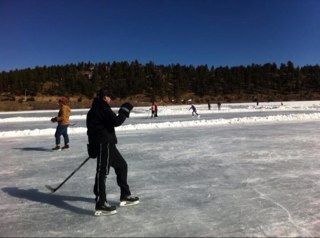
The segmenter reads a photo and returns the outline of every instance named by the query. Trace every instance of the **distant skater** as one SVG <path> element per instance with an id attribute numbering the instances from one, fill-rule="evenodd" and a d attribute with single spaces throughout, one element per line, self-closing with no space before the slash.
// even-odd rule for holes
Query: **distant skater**
<path id="1" fill-rule="evenodd" d="M 197 115 L 198 119 L 200 116 L 197 112 L 196 107 L 192 104 L 190 108 L 188 109 L 191 110 L 192 108 L 192 117 L 195 115 Z"/>
<path id="2" fill-rule="evenodd" d="M 218 110 L 222 109 L 221 108 L 221 104 L 220 100 L 217 104 Z"/>
<path id="3" fill-rule="evenodd" d="M 157 105 L 155 102 L 153 102 L 151 108 L 151 118 L 156 117 L 158 117 L 157 112 L 158 112 Z"/>

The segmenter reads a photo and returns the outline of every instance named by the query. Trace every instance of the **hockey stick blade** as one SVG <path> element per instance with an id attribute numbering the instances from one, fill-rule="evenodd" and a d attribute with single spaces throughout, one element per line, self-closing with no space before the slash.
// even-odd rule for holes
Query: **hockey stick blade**
<path id="1" fill-rule="evenodd" d="M 48 185 L 45 185 L 46 188 L 52 192 L 50 193 L 53 193 L 57 190 L 52 187 Z"/>
<path id="2" fill-rule="evenodd" d="M 46 185 L 44 186 L 51 191 L 53 194 L 56 191 L 66 183 L 80 168 L 89 160 L 90 160 L 90 157 L 87 157 L 72 173 L 61 183 L 55 188 L 50 187 L 52 186 Z"/>

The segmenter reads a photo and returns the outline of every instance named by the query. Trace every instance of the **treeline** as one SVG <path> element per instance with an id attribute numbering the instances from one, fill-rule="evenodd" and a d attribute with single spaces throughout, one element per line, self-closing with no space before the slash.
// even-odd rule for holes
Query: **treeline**
<path id="1" fill-rule="evenodd" d="M 304 94 L 305 96 L 320 92 L 320 65 L 296 67 L 289 61 L 278 66 L 274 62 L 261 65 L 255 64 L 246 66 L 224 67 L 210 67 L 206 65 L 194 66 L 187 66 L 178 64 L 166 65 L 156 65 L 152 62 L 143 65 L 137 61 L 132 62 L 90 63 L 67 64 L 63 66 L 37 67 L 0 73 L 0 93 L 10 92 L 15 95 L 23 95 L 27 92 L 34 95 L 84 95 L 88 97 L 93 97 L 97 89 L 104 87 L 112 91 L 115 96 L 123 98 L 139 94 L 145 95 L 152 100 L 157 98 L 164 100 L 179 99 L 183 94 L 192 93 L 198 97 L 211 96 L 237 95 L 240 97 L 245 94 L 254 97 L 258 94 L 268 94 L 271 101 L 275 95 Z"/>

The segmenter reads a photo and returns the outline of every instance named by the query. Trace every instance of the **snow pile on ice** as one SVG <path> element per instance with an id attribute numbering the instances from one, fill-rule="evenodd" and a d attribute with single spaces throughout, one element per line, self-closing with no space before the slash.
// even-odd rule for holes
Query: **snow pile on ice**
<path id="1" fill-rule="evenodd" d="M 136 130 L 145 130 L 167 128 L 179 128 L 186 127 L 205 126 L 209 126 L 242 124 L 263 123 L 273 122 L 296 121 L 301 121 L 320 120 L 320 113 L 303 113 L 299 114 L 279 115 L 272 116 L 256 117 L 248 117 L 225 119 L 218 119 L 204 120 L 196 119 L 189 121 L 182 121 L 166 122 L 133 124 L 125 125 L 116 128 L 117 131 Z M 16 137 L 31 136 L 52 135 L 55 133 L 55 129 L 51 128 L 46 129 L 42 129 L 20 130 L 14 131 L 0 132 L 1 138 L 6 137 Z M 86 133 L 87 129 L 86 127 L 69 127 L 69 134 L 73 134 Z"/>

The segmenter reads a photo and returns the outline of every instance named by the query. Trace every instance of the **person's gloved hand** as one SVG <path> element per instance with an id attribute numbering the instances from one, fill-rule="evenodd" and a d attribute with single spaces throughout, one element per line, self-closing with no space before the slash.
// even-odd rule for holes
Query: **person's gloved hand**
<path id="1" fill-rule="evenodd" d="M 127 102 L 123 104 L 122 104 L 119 110 L 119 114 L 123 114 L 127 117 L 129 117 L 129 115 L 132 109 L 133 109 L 133 105 Z"/>
<path id="2" fill-rule="evenodd" d="M 52 123 L 57 122 L 57 118 L 56 117 L 52 117 L 54 118 L 51 118 L 51 122 L 54 122 Z"/>

